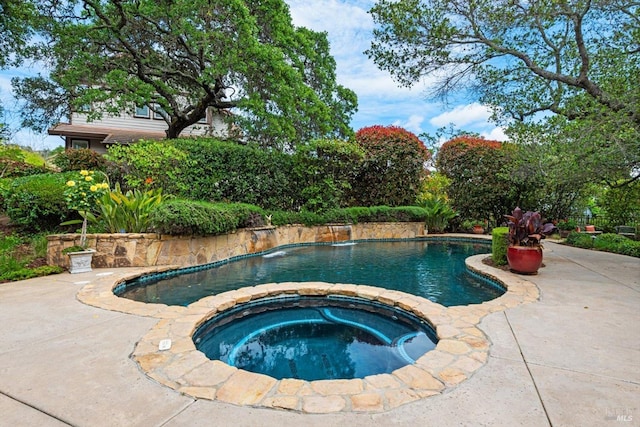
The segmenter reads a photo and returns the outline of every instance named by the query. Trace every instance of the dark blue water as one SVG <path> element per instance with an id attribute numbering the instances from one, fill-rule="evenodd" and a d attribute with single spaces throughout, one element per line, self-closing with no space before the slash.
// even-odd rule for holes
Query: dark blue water
<path id="1" fill-rule="evenodd" d="M 376 303 L 350 298 L 297 297 L 278 298 L 256 303 L 244 304 L 214 318 L 198 329 L 194 335 L 195 346 L 213 360 L 220 360 L 230 365 L 253 372 L 268 375 L 277 379 L 292 378 L 307 380 L 362 378 L 366 376 L 392 372 L 401 367 L 415 362 L 421 355 L 434 348 L 437 340 L 431 327 L 411 314 Z"/>
<path id="2" fill-rule="evenodd" d="M 394 242 L 360 242 L 356 244 L 331 246 L 325 245 L 296 247 L 277 250 L 266 255 L 241 259 L 210 269 L 159 280 L 129 283 L 119 296 L 142 302 L 162 303 L 170 305 L 187 305 L 204 297 L 235 289 L 267 283 L 316 281 L 332 283 L 345 283 L 368 285 L 397 290 L 420 296 L 446 306 L 464 305 L 491 300 L 505 293 L 503 289 L 469 272 L 464 262 L 467 257 L 480 253 L 490 253 L 490 246 L 486 244 L 416 241 Z"/>

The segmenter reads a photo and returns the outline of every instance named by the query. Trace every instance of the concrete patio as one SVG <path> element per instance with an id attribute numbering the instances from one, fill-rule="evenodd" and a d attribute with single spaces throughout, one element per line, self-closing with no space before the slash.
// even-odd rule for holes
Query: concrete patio
<path id="1" fill-rule="evenodd" d="M 131 273 L 134 269 L 103 269 L 76 275 L 65 274 L 0 285 L 0 426 L 286 426 L 372 426 L 447 425 L 478 426 L 582 426 L 640 425 L 640 259 L 568 247 L 549 242 L 545 246 L 545 267 L 535 276 L 526 277 L 540 289 L 540 301 L 486 315 L 479 325 L 492 342 L 487 363 L 470 378 L 443 394 L 419 400 L 382 413 L 307 414 L 289 411 L 237 406 L 183 395 L 148 378 L 130 357 L 136 343 L 157 323 L 159 319 L 95 308 L 79 302 L 75 296 L 81 288 L 101 275 L 112 273 L 114 277 Z"/>

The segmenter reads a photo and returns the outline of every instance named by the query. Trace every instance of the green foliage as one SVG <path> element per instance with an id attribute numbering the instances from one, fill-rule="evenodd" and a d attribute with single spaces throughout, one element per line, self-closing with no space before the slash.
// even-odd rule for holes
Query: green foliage
<path id="1" fill-rule="evenodd" d="M 242 145 L 210 139 L 199 138 L 174 140 L 175 148 L 186 154 L 190 163 L 189 173 L 176 178 L 182 190 L 176 193 L 180 197 L 196 200 L 233 202 L 253 204 L 270 209 L 292 209 L 299 206 L 299 196 L 304 183 L 292 181 L 293 156 L 274 150 L 266 150 L 254 145 Z"/>
<path id="2" fill-rule="evenodd" d="M 593 248 L 593 242 L 594 238 L 590 235 L 585 233 L 575 232 L 570 232 L 565 241 L 569 245 L 581 248 L 589 249 Z"/>
<path id="3" fill-rule="evenodd" d="M 640 182 L 636 182 L 619 187 L 608 188 L 598 203 L 605 211 L 611 226 L 614 226 L 640 223 Z"/>
<path id="4" fill-rule="evenodd" d="M 294 182 L 301 182 L 305 184 L 304 188 L 300 191 L 302 209 L 312 211 L 324 211 L 345 206 L 348 202 L 347 195 L 352 188 L 352 183 L 357 175 L 359 168 L 364 157 L 364 151 L 357 145 L 346 141 L 322 139 L 324 140 L 314 140 L 307 144 L 299 144 L 296 148 L 296 152 L 293 159 L 294 168 L 293 173 Z"/>
<path id="5" fill-rule="evenodd" d="M 449 198 L 447 191 L 451 183 L 450 179 L 443 174 L 437 171 L 435 172 L 431 172 L 423 181 L 417 199 L 418 204 L 421 204 L 424 200 L 436 198 L 448 202 Z"/>
<path id="6" fill-rule="evenodd" d="M 5 199 L 5 207 L 7 215 L 11 218 L 12 222 L 24 230 L 31 231 L 49 231 L 56 230 L 60 223 L 70 218 L 72 214 L 66 203 L 64 193 L 67 179 L 71 178 L 71 174 L 42 174 L 13 179 Z"/>
<path id="7" fill-rule="evenodd" d="M 640 241 L 635 241 L 621 235 L 610 233 L 605 233 L 596 237 L 593 242 L 593 248 L 599 250 L 621 254 L 636 257 L 640 257 Z"/>
<path id="8" fill-rule="evenodd" d="M 362 222 L 421 222 L 426 220 L 427 215 L 427 211 L 423 208 L 415 206 L 401 206 L 397 207 L 377 206 L 372 207 L 353 207 L 329 210 L 321 213 L 307 211 L 291 212 L 277 211 L 271 212 L 273 225 L 303 224 L 309 226 L 326 224 L 331 223 L 352 223 L 354 224 Z"/>
<path id="9" fill-rule="evenodd" d="M 46 107 L 59 114 L 59 105 L 66 105 L 60 98 L 69 101 L 76 112 L 83 105 L 92 105 L 91 118 L 96 119 L 104 114 L 130 110 L 136 105 L 146 105 L 165 114 L 168 138 L 177 138 L 187 126 L 197 123 L 209 110 L 234 109 L 235 114 L 228 117 L 245 136 L 264 145 L 291 148 L 296 141 L 322 137 L 350 137 L 349 122 L 358 105 L 353 92 L 336 83 L 335 62 L 330 55 L 327 34 L 293 26 L 287 4 L 282 0 L 251 2 L 232 0 L 212 2 L 208 0 L 175 0 L 171 1 L 141 0 L 133 2 L 110 1 L 72 2 L 55 2 L 50 10 L 50 23 L 43 32 L 39 59 L 53 64 L 50 80 L 39 77 L 15 81 L 16 93 L 28 101 L 22 113 L 26 123 L 41 128 L 59 120 L 58 115 L 38 113 Z"/>
<path id="10" fill-rule="evenodd" d="M 595 249 L 640 258 L 640 241 L 636 241 L 620 235 L 612 233 L 608 233 L 602 234 L 596 237 L 585 233 L 571 232 L 565 241 L 567 245 L 588 249 Z"/>
<path id="11" fill-rule="evenodd" d="M 0 33 L 3 35 L 0 38 L 0 68 L 4 68 L 10 65 L 18 65 L 29 46 L 28 42 L 36 27 L 37 23 L 36 5 L 40 2 L 36 2 L 29 0 L 3 0 L 0 3 Z"/>
<path id="12" fill-rule="evenodd" d="M 567 220 L 563 220 L 558 222 L 557 227 L 559 230 L 566 231 L 572 231 L 576 229 L 577 225 L 576 221 L 574 220 L 569 219 Z"/>
<path id="13" fill-rule="evenodd" d="M 126 232 L 131 233 L 140 233 L 148 231 L 151 227 L 151 214 L 163 201 L 162 191 L 152 189 L 145 191 L 137 190 L 139 189 L 130 190 L 125 193 L 121 191 L 120 185 L 117 182 L 114 190 L 104 193 L 97 201 L 96 205 L 97 211 L 97 216 L 89 213 L 88 217 L 91 222 L 98 224 L 110 233 Z"/>
<path id="14" fill-rule="evenodd" d="M 437 155 L 436 164 L 438 171 L 448 179 L 449 184 L 446 190 L 453 208 L 464 218 L 493 218 L 497 223 L 501 222 L 503 212 L 507 212 L 522 197 L 523 189 L 515 186 L 509 181 L 509 177 L 505 177 L 503 171 L 511 156 L 511 149 L 508 145 L 498 142 L 470 136 L 460 136 L 448 141 L 442 145 Z M 536 191 L 536 182 L 533 188 L 529 185 L 523 188 L 529 191 Z"/>
<path id="15" fill-rule="evenodd" d="M 426 218 L 426 225 L 429 233 L 440 233 L 444 232 L 450 220 L 457 216 L 457 214 L 444 199 L 433 197 L 431 198 L 426 198 L 421 201 L 420 206 L 425 209 L 427 217 Z"/>
<path id="16" fill-rule="evenodd" d="M 58 266 L 53 266 L 47 265 L 34 268 L 18 267 L 11 262 L 3 268 L 0 268 L 0 281 L 15 281 L 24 280 L 32 278 L 62 273 L 64 269 Z M 4 261 L 0 255 L 0 263 Z"/>
<path id="17" fill-rule="evenodd" d="M 177 235 L 217 235 L 231 232 L 244 225 L 255 214 L 260 214 L 264 213 L 260 208 L 244 204 L 240 205 L 228 204 L 218 204 L 182 199 L 171 199 L 157 206 L 150 214 L 150 219 L 155 231 L 162 234 Z"/>
<path id="18" fill-rule="evenodd" d="M 108 174 L 117 180 L 121 180 L 124 187 L 130 189 L 161 189 L 167 194 L 180 194 L 189 190 L 187 177 L 192 171 L 193 163 L 188 154 L 177 147 L 169 141 L 141 141 L 135 144 L 112 146 L 105 157 L 113 163 L 113 170 L 109 170 Z"/>
<path id="19" fill-rule="evenodd" d="M 409 86 L 426 79 L 432 83 L 430 92 L 440 98 L 456 91 L 467 92 L 471 80 L 480 104 L 492 106 L 495 121 L 510 124 L 512 135 L 533 122 L 537 128 L 527 140 L 517 139 L 522 142 L 544 145 L 551 139 L 555 149 L 548 150 L 533 163 L 522 162 L 523 170 L 537 170 L 541 164 L 551 169 L 544 176 L 552 206 L 560 205 L 556 217 L 567 215 L 564 194 L 569 196 L 569 203 L 587 182 L 636 179 L 640 170 L 640 112 L 638 100 L 640 96 L 640 51 L 628 48 L 640 42 L 639 4 L 626 2 L 499 2 L 488 0 L 462 2 L 454 7 L 448 2 L 437 0 L 378 0 L 371 13 L 377 26 L 368 56 L 403 84 Z M 527 205 L 524 200 L 515 200 L 514 204 Z M 527 206 L 535 210 L 543 206 Z M 554 114 L 541 114 L 544 110 Z"/>
<path id="20" fill-rule="evenodd" d="M 19 280 L 59 273 L 63 272 L 62 268 L 55 266 L 42 266 L 34 268 L 29 268 L 28 265 L 33 259 L 46 256 L 46 249 L 47 241 L 45 233 L 36 235 L 24 237 L 16 235 L 6 235 L 0 236 L 0 282 L 7 281 Z"/>
<path id="21" fill-rule="evenodd" d="M 59 167 L 62 172 L 80 170 L 92 170 L 105 172 L 107 168 L 107 162 L 103 155 L 100 154 L 93 150 L 81 148 L 79 149 L 68 149 L 55 155 L 52 161 L 55 165 Z"/>
<path id="22" fill-rule="evenodd" d="M 13 234 L 8 236 L 4 236 L 0 237 L 0 255 L 4 255 L 12 251 L 21 243 L 21 239 Z"/>
<path id="23" fill-rule="evenodd" d="M 365 153 L 365 160 L 356 179 L 353 192 L 354 204 L 368 206 L 383 205 L 394 206 L 409 205 L 415 202 L 426 174 L 425 164 L 430 158 L 430 153 L 418 137 L 402 128 L 394 126 L 372 126 L 361 129 L 356 133 L 355 140 L 363 149 Z"/>
<path id="24" fill-rule="evenodd" d="M 508 263 L 507 258 L 507 249 L 509 245 L 509 227 L 497 227 L 492 230 L 492 259 L 494 263 L 498 266 L 506 265 Z"/>
<path id="25" fill-rule="evenodd" d="M 277 226 L 297 224 L 302 224 L 308 226 L 318 225 L 327 223 L 326 213 L 318 213 L 307 211 L 275 211 L 270 213 L 272 218 L 271 221 L 273 225 Z"/>
<path id="26" fill-rule="evenodd" d="M 38 154 L 15 145 L 3 144 L 0 140 L 0 178 L 18 177 L 45 173 L 50 172 L 44 159 Z"/>
<path id="27" fill-rule="evenodd" d="M 5 209 L 5 203 L 6 199 L 10 192 L 10 188 L 12 184 L 13 179 L 7 178 L 0 178 L 0 212 L 4 211 Z"/>

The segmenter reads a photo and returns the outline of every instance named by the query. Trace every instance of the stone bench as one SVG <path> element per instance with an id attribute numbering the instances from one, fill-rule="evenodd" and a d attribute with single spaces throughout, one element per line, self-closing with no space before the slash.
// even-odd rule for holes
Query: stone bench
<path id="1" fill-rule="evenodd" d="M 635 227 L 629 226 L 617 226 L 615 227 L 617 234 L 634 239 L 636 235 L 636 231 Z"/>

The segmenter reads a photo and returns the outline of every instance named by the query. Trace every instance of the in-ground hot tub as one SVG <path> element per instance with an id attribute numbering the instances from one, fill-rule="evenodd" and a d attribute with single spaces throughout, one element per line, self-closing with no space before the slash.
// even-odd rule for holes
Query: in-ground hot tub
<path id="1" fill-rule="evenodd" d="M 256 373 L 265 374 L 277 379 L 290 378 L 309 380 L 363 378 L 370 375 L 389 373 L 405 365 L 412 364 L 421 356 L 436 347 L 437 339 L 432 326 L 425 320 L 398 308 L 360 298 L 340 296 L 304 296 L 297 295 L 264 299 L 239 305 L 212 318 L 199 327 L 192 337 L 197 348 L 213 360 L 220 360 L 232 366 Z"/>

